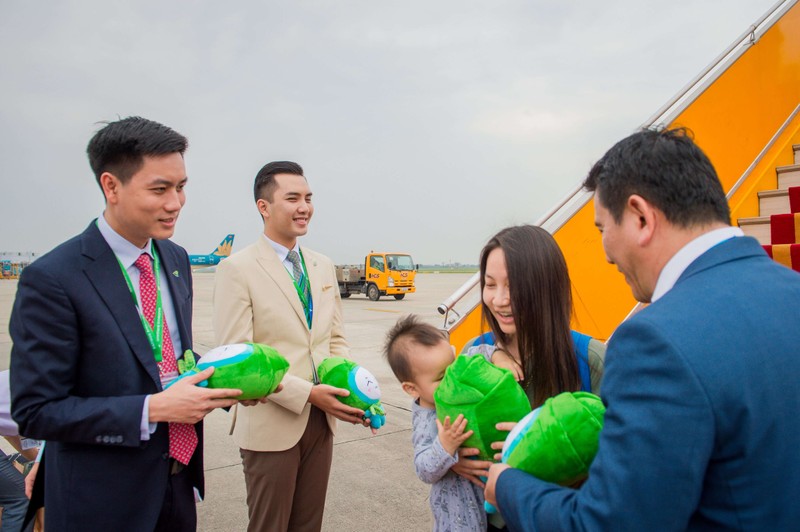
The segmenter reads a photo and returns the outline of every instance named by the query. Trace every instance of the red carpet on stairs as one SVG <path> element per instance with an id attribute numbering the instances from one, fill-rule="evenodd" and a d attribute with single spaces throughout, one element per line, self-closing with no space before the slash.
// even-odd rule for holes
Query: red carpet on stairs
<path id="1" fill-rule="evenodd" d="M 763 247 L 769 256 L 778 262 L 796 271 L 800 272 L 800 244 L 784 244 L 780 245 L 764 245 Z"/>
<path id="2" fill-rule="evenodd" d="M 791 214 L 778 214 L 770 216 L 771 244 L 789 244 L 800 243 L 800 212 Z"/>
<path id="3" fill-rule="evenodd" d="M 800 186 L 795 187 L 790 187 L 788 190 L 789 199 L 790 203 L 790 213 L 800 213 Z"/>

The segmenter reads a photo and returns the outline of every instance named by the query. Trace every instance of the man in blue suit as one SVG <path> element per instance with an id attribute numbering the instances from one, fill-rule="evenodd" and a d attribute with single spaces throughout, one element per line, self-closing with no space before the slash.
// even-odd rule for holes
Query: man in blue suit
<path id="1" fill-rule="evenodd" d="M 594 193 L 595 219 L 608 260 L 622 272 L 638 301 L 653 303 L 619 326 L 608 345 L 603 392 L 607 411 L 598 451 L 585 484 L 577 490 L 546 483 L 498 463 L 491 468 L 486 490 L 487 500 L 496 501 L 511 530 L 783 530 L 798 529 L 800 506 L 795 502 L 800 492 L 800 395 L 796 390 L 800 377 L 797 334 L 800 329 L 800 275 L 770 260 L 756 241 L 729 225 L 729 210 L 723 190 L 709 159 L 682 130 L 638 132 L 615 145 L 591 170 L 583 186 Z"/>
<path id="2" fill-rule="evenodd" d="M 177 375 L 176 359 L 191 346 L 192 278 L 187 252 L 169 241 L 185 199 L 186 174 L 183 157 L 187 144 L 186 138 L 161 124 L 132 116 L 107 125 L 94 135 L 88 146 L 89 160 L 106 200 L 104 213 L 81 234 L 62 244 L 23 270 L 10 322 L 12 414 L 22 434 L 47 441 L 36 484 L 43 482 L 47 528 L 52 530 L 179 531 L 196 529 L 195 493 L 203 494 L 202 418 L 214 408 L 232 405 L 239 390 L 210 390 L 194 385 L 212 374 L 208 370 L 164 389 Z"/>

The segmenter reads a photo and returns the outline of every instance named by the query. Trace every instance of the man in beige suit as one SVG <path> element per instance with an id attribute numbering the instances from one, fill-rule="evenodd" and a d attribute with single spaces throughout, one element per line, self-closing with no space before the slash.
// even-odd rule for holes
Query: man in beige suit
<path id="1" fill-rule="evenodd" d="M 283 390 L 259 401 L 246 402 L 235 409 L 233 434 L 242 456 L 246 484 L 250 531 L 320 531 L 331 463 L 335 418 L 352 423 L 362 423 L 363 411 L 342 404 L 336 397 L 348 391 L 318 383 L 316 367 L 326 356 L 347 356 L 349 351 L 344 335 L 341 303 L 333 264 L 328 258 L 298 244 L 297 237 L 305 235 L 314 210 L 311 201 L 312 194 L 301 167 L 294 162 L 272 162 L 264 166 L 255 177 L 254 192 L 256 204 L 264 222 L 264 233 L 256 243 L 222 261 L 217 268 L 214 298 L 213 320 L 217 343 L 224 344 L 251 341 L 271 345 L 290 361 L 290 370 L 282 382 Z"/>

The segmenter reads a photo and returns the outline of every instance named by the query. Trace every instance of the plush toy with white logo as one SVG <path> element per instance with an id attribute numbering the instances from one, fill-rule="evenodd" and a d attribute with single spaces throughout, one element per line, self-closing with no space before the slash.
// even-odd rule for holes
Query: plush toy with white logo
<path id="1" fill-rule="evenodd" d="M 502 452 L 502 462 L 528 473 L 542 480 L 566 486 L 576 486 L 588 477 L 589 468 L 597 452 L 600 433 L 603 426 L 605 408 L 600 398 L 588 392 L 565 392 L 546 400 L 544 404 L 520 420 L 506 438 Z M 485 509 L 491 514 L 496 510 L 488 502 Z"/>
<path id="2" fill-rule="evenodd" d="M 228 388 L 241 390 L 243 394 L 235 398 L 239 400 L 257 399 L 274 392 L 289 369 L 289 362 L 273 348 L 267 345 L 254 343 L 226 344 L 211 350 L 196 363 L 193 353 L 187 350 L 182 359 L 178 361 L 180 376 L 175 382 L 181 378 L 198 373 L 212 366 L 216 369 L 209 379 L 198 383 L 199 386 L 214 388 Z"/>
<path id="3" fill-rule="evenodd" d="M 386 417 L 384 409 L 380 401 L 381 397 L 380 387 L 377 380 L 372 373 L 356 363 L 342 357 L 328 357 L 317 368 L 320 381 L 324 384 L 348 390 L 351 394 L 345 397 L 338 396 L 340 402 L 365 411 L 364 419 L 369 420 L 371 428 L 378 429 L 385 424 Z"/>

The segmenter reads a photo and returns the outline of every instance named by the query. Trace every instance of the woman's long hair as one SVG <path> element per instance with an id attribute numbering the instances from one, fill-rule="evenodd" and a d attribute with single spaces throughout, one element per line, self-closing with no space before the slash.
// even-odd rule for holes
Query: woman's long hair
<path id="1" fill-rule="evenodd" d="M 527 390 L 534 389 L 533 408 L 538 407 L 548 398 L 564 391 L 578 391 L 582 385 L 570 330 L 570 320 L 572 313 L 572 294 L 566 261 L 554 238 L 545 230 L 536 226 L 524 225 L 505 228 L 491 238 L 481 252 L 480 263 L 481 299 L 483 318 L 489 325 L 499 343 L 508 346 L 509 338 L 501 330 L 497 321 L 483 301 L 487 259 L 492 250 L 499 248 L 504 252 L 508 278 L 511 304 L 516 330 L 516 339 L 524 375 L 522 386 Z"/>

